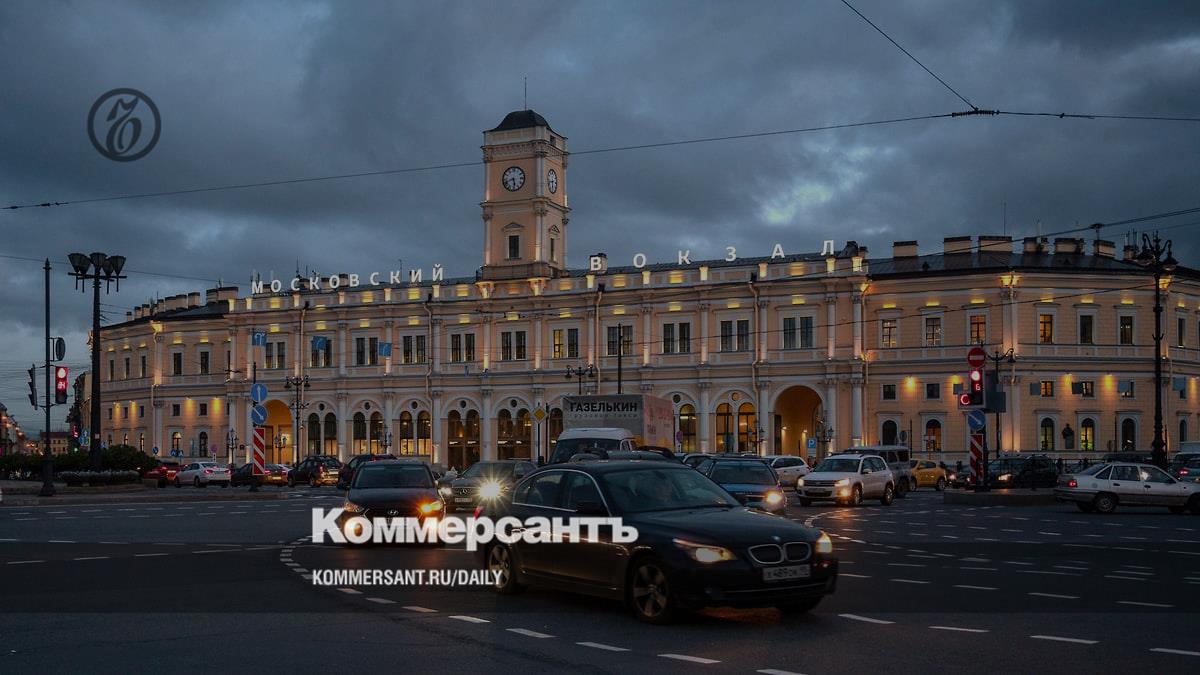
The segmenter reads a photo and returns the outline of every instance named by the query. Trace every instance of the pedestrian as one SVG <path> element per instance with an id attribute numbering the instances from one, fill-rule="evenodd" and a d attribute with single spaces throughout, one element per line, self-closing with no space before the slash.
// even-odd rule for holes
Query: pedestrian
<path id="1" fill-rule="evenodd" d="M 1064 467 L 1064 460 L 1060 456 L 1057 460 L 1057 469 L 1059 474 L 1063 473 Z"/>

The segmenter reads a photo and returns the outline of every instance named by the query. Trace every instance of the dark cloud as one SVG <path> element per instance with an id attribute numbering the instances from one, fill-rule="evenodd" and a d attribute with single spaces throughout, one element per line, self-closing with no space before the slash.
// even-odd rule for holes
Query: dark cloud
<path id="1" fill-rule="evenodd" d="M 28 1 L 0 3 L 0 206 L 479 160 L 480 133 L 523 104 L 523 78 L 528 78 L 529 102 L 579 150 L 962 110 L 965 105 L 838 2 L 518 2 L 53 3 Z M 934 251 L 943 235 L 1000 231 L 1006 201 L 1010 235 L 1142 215 L 1200 204 L 1199 124 L 1015 118 L 967 118 L 578 156 L 570 164 L 570 263 L 602 249 L 621 264 L 641 250 L 652 260 L 672 260 L 678 246 L 692 247 L 694 258 L 720 256 L 726 243 L 760 255 L 778 240 L 790 251 L 815 250 L 822 238 L 856 239 L 884 256 L 892 239 L 917 239 Z M 326 273 L 445 264 L 449 275 L 471 275 L 481 259 L 480 170 L 467 168 L 0 213 L 0 254 L 61 260 L 70 250 L 123 252 L 131 269 L 244 283 L 252 271 L 289 275 L 297 263 Z M 859 2 L 855 5 L 980 107 L 1019 110 L 1181 115 L 1200 115 L 1200 10 L 1194 2 Z M 97 95 L 119 85 L 140 88 L 156 100 L 165 121 L 160 145 L 141 161 L 118 165 L 96 154 L 84 134 L 84 116 Z M 41 270 L 37 264 L 0 258 L 0 310 L 7 326 L 0 355 L 0 399 L 15 410 L 22 397 L 24 369 L 40 352 Z M 71 337 L 71 353 L 84 361 L 88 306 L 59 265 L 54 272 L 55 330 Z M 114 317 L 150 297 L 202 289 L 203 281 L 135 274 L 107 299 Z M 1179 258 L 1200 266 L 1198 228 L 1174 228 Z"/>

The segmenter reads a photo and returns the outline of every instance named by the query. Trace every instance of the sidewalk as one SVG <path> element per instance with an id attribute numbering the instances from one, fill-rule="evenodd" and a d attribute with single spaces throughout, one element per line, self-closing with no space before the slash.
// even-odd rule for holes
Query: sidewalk
<path id="1" fill-rule="evenodd" d="M 258 493 L 252 493 L 246 487 L 228 488 L 216 487 L 202 488 L 153 488 L 138 484 L 95 487 L 67 487 L 62 483 L 55 482 L 56 495 L 52 497 L 38 497 L 42 483 L 38 481 L 0 481 L 0 509 L 7 507 L 133 503 L 204 501 L 262 500 L 288 499 L 286 491 L 278 487 L 262 487 Z"/>
<path id="2" fill-rule="evenodd" d="M 975 492 L 971 490 L 948 490 L 943 493 L 943 504 L 978 506 L 1044 506 L 1056 503 L 1053 488 L 1044 489 L 996 489 L 986 492 Z"/>

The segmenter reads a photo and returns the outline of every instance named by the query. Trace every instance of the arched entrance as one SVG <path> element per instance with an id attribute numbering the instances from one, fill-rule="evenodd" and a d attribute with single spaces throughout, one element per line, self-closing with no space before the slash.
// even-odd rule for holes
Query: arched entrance
<path id="1" fill-rule="evenodd" d="M 478 411 L 471 409 L 463 413 L 458 410 L 451 410 L 447 417 L 447 446 L 448 450 L 447 467 L 461 471 L 479 460 L 480 422 Z"/>
<path id="2" fill-rule="evenodd" d="M 808 456 L 823 456 L 824 450 L 818 440 L 815 449 L 809 450 L 807 446 L 810 438 L 817 439 L 820 431 L 824 429 L 824 411 L 820 395 L 814 389 L 801 385 L 795 385 L 783 390 L 777 398 L 773 407 L 774 417 L 772 424 L 775 449 L 776 454 Z"/>
<path id="3" fill-rule="evenodd" d="M 264 426 L 266 445 L 267 463 L 291 464 L 293 460 L 293 435 L 291 414 L 287 405 L 279 400 L 269 400 L 264 403 L 268 413 L 267 420 Z M 247 452 L 251 451 L 250 442 L 247 442 Z"/>

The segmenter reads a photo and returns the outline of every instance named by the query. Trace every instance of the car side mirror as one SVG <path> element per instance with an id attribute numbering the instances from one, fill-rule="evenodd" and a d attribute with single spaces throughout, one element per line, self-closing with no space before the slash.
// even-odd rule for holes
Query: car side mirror
<path id="1" fill-rule="evenodd" d="M 607 510 L 601 502 L 595 501 L 582 501 L 577 504 L 576 511 L 577 515 L 592 516 L 608 516 Z"/>
<path id="2" fill-rule="evenodd" d="M 871 474 L 872 470 L 868 468 L 865 468 L 861 470 L 861 474 L 866 475 Z"/>

